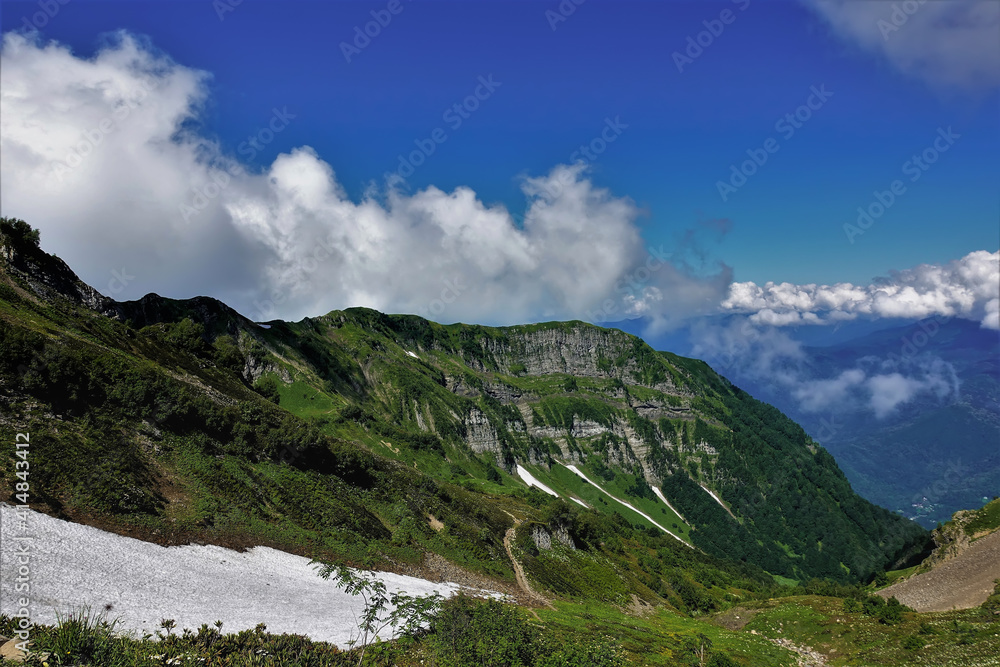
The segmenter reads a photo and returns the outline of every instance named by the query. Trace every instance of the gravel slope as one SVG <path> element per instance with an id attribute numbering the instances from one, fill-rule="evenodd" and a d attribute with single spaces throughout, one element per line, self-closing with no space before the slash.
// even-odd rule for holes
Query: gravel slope
<path id="1" fill-rule="evenodd" d="M 928 572 L 917 575 L 881 590 L 877 593 L 886 598 L 894 596 L 902 603 L 918 611 L 942 611 L 971 608 L 982 604 L 993 591 L 995 579 L 1000 578 L 1000 530 L 974 542 L 957 556 L 945 561 Z"/>
<path id="2" fill-rule="evenodd" d="M 360 599 L 344 593 L 332 582 L 322 580 L 306 558 L 259 546 L 243 553 L 215 546 L 164 547 L 29 511 L 26 528 L 19 524 L 14 507 L 0 505 L 0 612 L 15 613 L 18 598 L 25 594 L 14 589 L 20 565 L 15 555 L 23 544 L 30 544 L 31 613 L 33 622 L 52 624 L 58 614 L 65 615 L 86 605 L 97 611 L 112 604 L 109 616 L 121 618 L 121 628 L 141 633 L 155 633 L 161 619 L 175 619 L 179 628 L 193 628 L 222 619 L 225 631 L 239 631 L 264 622 L 270 632 L 304 634 L 314 640 L 328 641 L 343 647 L 351 639 L 363 607 Z M 460 586 L 387 573 L 378 574 L 390 591 L 401 590 L 415 596 L 435 592 L 448 596 L 458 591 Z M 30 543 L 15 539 L 25 536 L 33 538 Z"/>

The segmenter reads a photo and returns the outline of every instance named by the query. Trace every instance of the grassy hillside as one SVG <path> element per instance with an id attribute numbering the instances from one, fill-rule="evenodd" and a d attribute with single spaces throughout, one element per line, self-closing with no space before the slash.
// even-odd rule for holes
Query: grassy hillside
<path id="1" fill-rule="evenodd" d="M 37 468 L 51 503 L 143 522 L 165 520 L 178 531 L 207 527 L 224 534 L 234 530 L 312 544 L 359 559 L 418 561 L 426 548 L 491 575 L 508 576 L 498 538 L 511 519 L 499 509 L 506 503 L 542 502 L 511 475 L 517 462 L 533 466 L 541 475 L 565 462 L 582 464 L 630 504 L 678 525 L 677 532 L 707 553 L 739 559 L 788 578 L 864 579 L 881 570 L 922 537 L 920 529 L 856 497 L 831 457 L 778 411 L 751 398 L 700 362 L 654 351 L 636 337 L 574 321 L 499 328 L 437 324 L 412 316 L 393 316 L 356 308 L 294 323 L 273 322 L 261 327 L 210 298 L 177 301 L 154 296 L 120 304 L 93 294 L 81 304 L 79 283 L 64 264 L 44 254 L 35 243 L 8 232 L 3 300 L 5 368 L 12 412 L 41 432 L 54 449 Z M 67 422 L 59 428 L 37 417 L 47 405 Z M 614 500 L 592 499 L 595 509 L 622 511 Z M 655 485 L 687 522 L 656 499 Z M 430 529 L 428 514 L 445 523 L 447 532 Z M 393 545 L 387 553 L 371 546 L 375 538 Z"/>
<path id="2" fill-rule="evenodd" d="M 556 610 L 536 612 L 547 632 L 583 631 L 587 641 L 610 636 L 632 663 L 683 664 L 703 635 L 715 642 L 718 664 L 793 664 L 790 651 L 745 633 L 733 635 L 705 623 L 710 614 L 810 590 L 776 584 L 818 577 L 858 582 L 891 565 L 911 546 L 922 546 L 924 531 L 854 496 L 831 457 L 778 411 L 751 398 L 700 362 L 653 351 L 635 337 L 577 322 L 498 328 L 449 325 L 355 308 L 293 323 L 254 324 L 211 298 L 174 301 L 151 295 L 137 302 L 116 303 L 87 288 L 58 260 L 42 252 L 29 230 L 5 220 L 0 227 L 0 417 L 5 432 L 31 433 L 31 505 L 37 509 L 161 543 L 208 542 L 230 546 L 263 544 L 325 559 L 417 574 L 440 574 L 432 554 L 451 562 L 449 574 L 519 595 L 503 536 L 513 527 L 512 554 Z M 0 497 L 17 503 L 14 459 L 10 451 L 0 459 Z M 516 474 L 521 464 L 561 497 L 530 488 Z M 687 541 L 687 545 L 614 500 L 624 501 Z M 565 466 L 578 466 L 595 483 L 587 484 Z M 652 493 L 655 485 L 678 513 Z"/>
<path id="3" fill-rule="evenodd" d="M 662 533 L 653 535 L 612 514 L 589 511 L 528 488 L 492 456 L 478 455 L 458 440 L 460 424 L 453 415 L 463 413 L 472 400 L 443 388 L 444 372 L 400 352 L 411 368 L 361 363 L 358 358 L 377 356 L 384 342 L 356 327 L 340 333 L 350 346 L 322 345 L 321 327 L 312 321 L 263 329 L 207 298 L 181 303 L 155 297 L 122 305 L 94 296 L 83 304 L 75 277 L 64 275 L 53 290 L 52 267 L 62 264 L 7 228 L 0 239 L 4 260 L 0 267 L 0 416 L 5 433 L 28 432 L 31 438 L 31 505 L 37 509 L 162 543 L 209 542 L 230 546 L 264 544 L 311 556 L 418 574 L 430 573 L 427 554 L 437 554 L 487 585 L 514 590 L 514 573 L 502 541 L 506 531 L 521 520 L 521 530 L 568 531 L 581 561 L 612 564 L 619 585 L 615 596 L 601 595 L 619 602 L 634 593 L 655 600 L 667 582 L 642 571 L 632 551 L 644 543 L 657 554 L 681 550 L 711 569 L 720 585 L 706 593 L 720 606 L 732 591 L 769 590 L 772 578 L 755 566 L 708 558 Z M 412 428 L 413 410 L 406 393 L 436 392 L 437 433 Z M 0 458 L 0 498 L 17 503 L 13 446 Z M 377 412 L 410 409 L 411 421 L 388 419 Z M 682 575 L 682 564 L 664 570 Z M 483 400 L 485 410 L 504 410 Z"/>

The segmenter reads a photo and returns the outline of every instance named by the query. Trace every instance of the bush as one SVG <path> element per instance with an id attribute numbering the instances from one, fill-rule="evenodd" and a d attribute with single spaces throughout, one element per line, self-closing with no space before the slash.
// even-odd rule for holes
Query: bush
<path id="1" fill-rule="evenodd" d="M 503 484 L 503 479 L 500 473 L 493 464 L 489 464 L 486 471 L 487 479 L 491 482 L 501 485 Z"/>
<path id="2" fill-rule="evenodd" d="M 277 405 L 280 404 L 280 395 L 278 387 L 278 383 L 276 379 L 272 377 L 260 377 L 255 383 L 253 387 L 254 391 L 261 395 L 261 396 Z"/>
<path id="3" fill-rule="evenodd" d="M 528 623 L 526 616 L 520 608 L 493 600 L 482 600 L 459 595 L 443 603 L 440 611 L 432 623 L 428 642 L 440 667 L 463 667 L 467 665 L 481 667 L 622 667 L 626 664 L 621 651 L 615 643 L 606 639 L 580 641 L 540 629 Z M 722 663 L 721 667 L 728 667 L 728 663 Z"/>
<path id="4" fill-rule="evenodd" d="M 441 610 L 432 623 L 430 643 L 442 667 L 459 667 L 470 664 L 486 667 L 526 667 L 534 664 L 533 656 L 537 640 L 537 631 L 529 625 L 522 611 L 516 607 L 493 600 L 482 601 L 459 594 L 443 604 Z"/>
<path id="5" fill-rule="evenodd" d="M 620 651 L 611 642 L 599 640 L 585 643 L 571 642 L 560 637 L 561 641 L 546 640 L 540 655 L 535 663 L 535 667 L 623 667 L 626 663 Z M 557 644 L 558 648 L 547 651 L 549 642 Z"/>
<path id="6" fill-rule="evenodd" d="M 213 344 L 214 350 L 214 361 L 218 367 L 229 370 L 236 373 L 240 373 L 244 370 L 245 362 L 244 357 L 232 336 L 228 335 L 222 335 L 217 338 Z"/>
<path id="7" fill-rule="evenodd" d="M 15 248 L 21 249 L 28 248 L 38 248 L 40 243 L 40 234 L 39 230 L 33 228 L 26 222 L 20 219 L 3 217 L 0 217 L 0 233 L 8 237 Z"/>
<path id="8" fill-rule="evenodd" d="M 707 664 L 708 667 L 740 667 L 740 665 L 732 658 L 728 655 L 723 653 L 713 653 L 710 658 Z"/>
<path id="9" fill-rule="evenodd" d="M 883 608 L 882 606 L 877 615 L 878 620 L 883 623 L 889 625 L 894 625 L 902 622 L 902 615 L 903 607 L 895 597 L 890 597 Z"/>

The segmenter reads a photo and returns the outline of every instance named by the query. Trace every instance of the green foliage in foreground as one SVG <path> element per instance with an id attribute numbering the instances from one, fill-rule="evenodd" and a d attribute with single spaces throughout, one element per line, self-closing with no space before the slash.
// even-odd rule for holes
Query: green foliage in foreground
<path id="1" fill-rule="evenodd" d="M 314 642 L 301 635 L 275 635 L 267 633 L 263 623 L 254 629 L 228 634 L 221 633 L 222 624 L 217 621 L 214 628 L 204 624 L 196 631 L 186 630 L 175 634 L 173 620 L 164 620 L 156 634 L 139 637 L 119 633 L 116 622 L 105 614 L 84 610 L 63 619 L 55 626 L 36 625 L 31 632 L 33 654 L 26 662 L 31 667 L 50 665 L 117 667 L 147 667 L 171 665 L 192 667 L 196 665 L 246 667 L 344 667 L 356 665 L 358 661 L 329 643 Z M 0 614 L 0 634 L 11 634 L 17 621 Z M 49 657 L 44 664 L 39 657 L 47 653 Z"/>
<path id="2" fill-rule="evenodd" d="M 791 667 L 788 653 L 757 637 L 742 637 L 662 610 L 647 618 L 628 616 L 613 606 L 567 606 L 541 611 L 532 618 L 525 610 L 502 602 L 459 595 L 444 602 L 422 628 L 410 628 L 411 632 L 396 640 L 372 642 L 347 651 L 297 635 L 271 635 L 264 626 L 224 635 L 220 621 L 196 630 L 175 631 L 174 621 L 165 619 L 156 634 L 139 637 L 116 634 L 116 621 L 88 611 L 63 620 L 55 626 L 37 626 L 32 630 L 33 652 L 50 653 L 49 665 L 120 667 L 147 667 L 167 665 L 221 667 L 342 667 L 435 665 L 439 667 L 625 667 L 629 665 L 698 666 L 728 667 L 745 664 L 752 657 L 752 664 L 770 667 Z M 10 633 L 17 620 L 0 615 L 0 633 Z M 33 667 L 42 665 L 37 657 L 27 661 Z"/>
<path id="3" fill-rule="evenodd" d="M 864 608 L 847 612 L 844 599 L 814 596 L 796 596 L 731 610 L 726 615 L 738 614 L 745 620 L 750 619 L 743 631 L 754 631 L 765 637 L 786 639 L 800 645 L 808 646 L 828 656 L 828 665 L 864 665 L 868 667 L 899 667 L 907 665 L 937 665 L 943 667 L 986 667 L 997 664 L 995 659 L 1000 653 L 1000 616 L 986 606 L 966 610 L 934 613 L 917 613 L 900 608 L 899 621 L 887 624 L 877 615 L 865 613 Z"/>

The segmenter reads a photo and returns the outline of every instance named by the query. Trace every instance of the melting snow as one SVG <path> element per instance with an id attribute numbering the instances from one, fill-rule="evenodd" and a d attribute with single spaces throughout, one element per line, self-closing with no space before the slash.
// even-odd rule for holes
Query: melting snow
<path id="1" fill-rule="evenodd" d="M 681 520 L 686 522 L 686 521 L 681 513 L 673 507 L 665 497 L 661 490 L 658 488 L 651 486 L 653 492 L 673 511 L 674 511 Z"/>
<path id="2" fill-rule="evenodd" d="M 589 506 L 587 505 L 582 501 L 575 497 L 571 497 L 571 500 L 584 507 L 589 509 Z"/>
<path id="3" fill-rule="evenodd" d="M 534 486 L 551 495 L 558 498 L 560 495 L 547 486 L 538 481 L 533 475 L 520 465 L 517 465 L 517 474 L 524 482 L 530 486 Z"/>
<path id="4" fill-rule="evenodd" d="M 315 640 L 332 642 L 343 648 L 356 632 L 356 619 L 364 612 L 361 600 L 340 590 L 334 582 L 321 579 L 308 559 L 265 547 L 256 547 L 242 553 L 216 546 L 186 546 L 164 547 L 28 511 L 26 530 L 18 524 L 17 509 L 0 503 L 0 607 L 8 614 L 20 606 L 16 601 L 26 594 L 13 589 L 20 565 L 17 555 L 21 544 L 29 544 L 30 596 L 33 622 L 51 624 L 57 620 L 57 614 L 66 615 L 86 605 L 98 611 L 108 604 L 113 605 L 108 618 L 120 618 L 120 629 L 154 634 L 162 619 L 175 619 L 179 630 L 221 620 L 225 631 L 234 632 L 265 623 L 270 632 L 304 634 Z M 390 573 L 378 574 L 390 591 L 402 590 L 412 595 L 425 595 L 436 591 L 448 597 L 460 589 L 457 584 L 432 582 Z M 32 541 L 16 540 L 27 535 Z"/>
<path id="5" fill-rule="evenodd" d="M 272 325 L 257 323 L 258 326 L 264 329 L 270 329 Z"/>
<path id="6" fill-rule="evenodd" d="M 574 465 L 569 465 L 563 464 L 567 468 L 602 492 L 609 497 L 643 517 L 668 534 L 690 547 L 684 540 L 657 522 L 649 516 L 629 503 L 614 496 L 592 481 L 581 471 Z"/>
<path id="7" fill-rule="evenodd" d="M 722 501 L 718 496 L 709 489 L 703 485 L 699 484 L 703 490 L 707 492 L 719 505 L 723 507 L 726 511 L 731 513 L 729 509 Z"/>
<path id="8" fill-rule="evenodd" d="M 418 355 L 410 351 L 406 351 L 406 354 L 414 358 L 415 358 L 419 359 Z"/>

